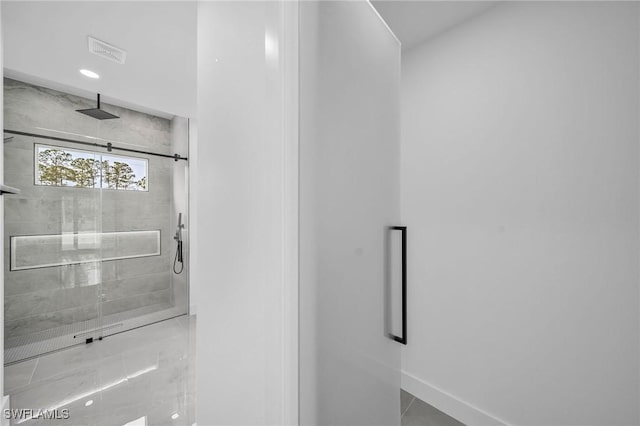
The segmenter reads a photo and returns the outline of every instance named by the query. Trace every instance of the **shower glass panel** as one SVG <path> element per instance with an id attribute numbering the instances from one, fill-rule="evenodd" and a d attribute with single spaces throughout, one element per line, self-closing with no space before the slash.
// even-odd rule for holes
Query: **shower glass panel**
<path id="1" fill-rule="evenodd" d="M 103 232 L 139 232 L 134 241 L 125 243 L 136 257 L 124 258 L 102 264 L 103 274 L 110 278 L 103 281 L 101 299 L 102 309 L 103 337 L 184 314 L 188 312 L 187 263 L 187 180 L 188 166 L 187 161 L 170 158 L 176 153 L 183 157 L 188 156 L 188 120 L 176 117 L 171 120 L 105 104 L 103 108 L 121 118 L 99 121 L 98 138 L 130 151 L 113 151 L 123 155 L 139 157 L 147 161 L 146 170 L 131 168 L 136 176 L 129 179 L 126 172 L 120 176 L 131 182 L 130 190 L 115 189 L 118 179 L 115 170 L 120 161 L 112 160 L 108 166 L 114 176 L 108 188 L 102 188 L 102 220 Z M 120 251 L 119 242 L 114 241 L 115 247 L 102 246 L 105 253 L 109 250 Z M 165 156 L 139 154 L 135 152 L 151 152 Z M 182 226 L 178 232 L 179 218 Z M 135 137 L 129 137 L 133 130 Z M 131 238 L 122 234 L 122 238 Z"/>
<path id="2" fill-rule="evenodd" d="M 185 159 L 188 153 L 188 120 L 180 118 L 168 119 L 103 103 L 101 107 L 121 118 L 103 121 L 81 114 L 75 110 L 92 107 L 95 101 L 16 80 L 4 79 L 5 124 L 4 143 L 5 184 L 21 189 L 20 195 L 5 196 L 5 362 L 10 363 L 74 345 L 99 340 L 112 334 L 188 313 L 188 259 L 187 160 L 172 158 L 176 152 Z M 180 212 L 181 216 L 181 252 L 177 252 L 178 242 L 175 238 Z"/>
<path id="3" fill-rule="evenodd" d="M 33 137 L 4 133 L 4 181 L 21 190 L 20 194 L 5 197 L 5 312 L 5 359 L 7 363 L 84 342 L 90 330 L 101 328 L 98 297 L 101 292 L 102 274 L 101 264 L 102 250 L 98 240 L 101 230 L 101 193 L 87 188 L 76 188 L 68 185 L 69 169 L 63 164 L 70 163 L 63 143 L 39 153 L 35 148 L 39 140 Z M 5 109 L 5 124 L 15 126 L 17 116 Z M 52 184 L 36 185 L 37 176 L 42 171 Z M 98 162 L 96 154 L 86 154 L 84 161 Z M 10 93 L 6 101 L 11 102 Z"/>

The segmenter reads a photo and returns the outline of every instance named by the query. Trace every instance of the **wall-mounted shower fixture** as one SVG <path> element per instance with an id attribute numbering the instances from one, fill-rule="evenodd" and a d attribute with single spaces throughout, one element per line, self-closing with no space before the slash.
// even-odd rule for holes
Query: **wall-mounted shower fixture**
<path id="1" fill-rule="evenodd" d="M 176 252 L 173 265 L 173 270 L 175 274 L 180 274 L 183 272 L 184 268 L 183 250 L 182 229 L 184 228 L 184 224 L 182 222 L 182 213 L 178 213 L 178 223 L 176 233 L 174 239 L 177 243 Z M 177 264 L 180 263 L 179 269 Z"/>
<path id="2" fill-rule="evenodd" d="M 95 118 L 99 120 L 112 119 L 118 119 L 119 117 L 115 115 L 105 111 L 101 109 L 100 104 L 100 95 L 98 92 L 97 97 L 97 108 L 81 109 L 76 111 L 89 116 Z"/>

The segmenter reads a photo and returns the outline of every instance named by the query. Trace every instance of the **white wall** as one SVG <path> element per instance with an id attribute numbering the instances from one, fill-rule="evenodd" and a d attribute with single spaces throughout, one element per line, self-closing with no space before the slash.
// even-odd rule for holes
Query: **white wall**
<path id="1" fill-rule="evenodd" d="M 196 349 L 197 391 L 196 418 L 199 425 L 275 425 L 290 424 L 295 420 L 286 409 L 296 410 L 297 404 L 289 405 L 287 399 L 292 393 L 289 385 L 297 383 L 294 362 L 285 362 L 292 346 L 288 338 L 294 339 L 288 328 L 292 300 L 286 297 L 295 283 L 289 280 L 290 232 L 297 230 L 297 218 L 287 218 L 291 203 L 286 167 L 291 158 L 284 123 L 293 123 L 285 114 L 288 110 L 288 88 L 283 71 L 285 43 L 282 37 L 284 22 L 283 2 L 231 2 L 199 2 L 198 7 L 198 90 L 197 145 L 190 146 L 192 194 L 192 249 L 190 282 L 196 286 L 198 316 Z"/>
<path id="2" fill-rule="evenodd" d="M 9 397 L 4 395 L 4 308 L 0 314 L 0 396 L 2 399 L 2 403 L 0 407 L 3 410 L 9 408 Z M 3 69 L 4 54 L 3 52 L 4 44 L 2 23 L 1 14 L 1 7 L 0 9 L 0 74 L 4 82 Z M 4 264 L 0 270 L 0 300 L 4 307 Z M 0 93 L 0 127 L 4 128 L 4 102 L 3 98 L 4 92 L 3 89 Z M 3 182 L 4 176 L 4 143 L 0 148 L 0 178 Z M 0 221 L 4 225 L 4 202 L 0 202 Z M 4 226 L 0 226 L 0 239 L 4 240 Z M 0 425 L 5 426 L 11 422 L 3 417 Z M 0 259 L 4 259 L 4 244 L 0 251 Z"/>
<path id="3" fill-rule="evenodd" d="M 403 354 L 404 387 L 472 425 L 502 421 L 520 425 L 630 425 L 639 423 L 639 296 L 638 292 L 639 206 L 639 43 L 638 4 L 634 2 L 516 2 L 503 4 L 403 55 L 402 211 L 409 233 L 409 343 Z"/>
<path id="4" fill-rule="evenodd" d="M 195 1 L 8 1 L 2 2 L 5 48 L 4 66 L 9 70 L 8 77 L 94 99 L 96 92 L 101 92 L 104 102 L 170 118 L 171 114 L 194 118 L 196 111 L 196 17 L 197 9 Z M 87 39 L 89 35 L 126 50 L 127 58 L 123 65 L 107 60 L 89 52 Z M 82 68 L 93 70 L 102 77 L 97 80 L 86 78 L 78 72 Z"/>

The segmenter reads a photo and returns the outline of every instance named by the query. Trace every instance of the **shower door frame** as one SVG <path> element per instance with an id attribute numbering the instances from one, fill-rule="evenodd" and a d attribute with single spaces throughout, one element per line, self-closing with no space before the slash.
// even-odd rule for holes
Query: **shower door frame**
<path id="1" fill-rule="evenodd" d="M 183 268 L 185 288 L 184 296 L 185 300 L 184 312 L 169 315 L 165 317 L 159 314 L 157 318 L 142 321 L 141 318 L 166 311 L 162 310 L 144 315 L 125 319 L 113 324 L 105 324 L 102 309 L 103 301 L 102 279 L 96 284 L 97 296 L 97 311 L 95 319 L 87 320 L 95 322 L 94 326 L 64 334 L 48 340 L 73 338 L 78 340 L 68 344 L 58 344 L 48 350 L 40 350 L 26 356 L 20 356 L 8 362 L 7 365 L 39 357 L 46 354 L 93 342 L 111 336 L 166 320 L 185 315 L 190 315 L 189 254 L 190 256 L 188 228 L 182 245 L 186 248 L 186 253 L 183 257 Z M 32 138 L 35 164 L 37 164 L 37 151 L 39 145 L 58 147 L 44 143 L 40 144 L 39 140 L 91 147 L 93 150 L 79 148 L 77 151 L 95 155 L 105 154 L 118 156 L 119 151 L 159 157 L 177 162 L 185 161 L 187 169 L 185 174 L 184 189 L 186 193 L 184 201 L 187 211 L 185 217 L 190 218 L 190 206 L 189 175 L 190 171 L 188 157 L 177 154 L 171 155 L 115 146 L 111 143 L 103 144 L 8 129 L 3 129 L 4 133 L 18 136 Z M 101 265 L 107 261 L 129 259 L 139 257 L 149 257 L 149 255 L 139 256 L 128 256 L 104 259 L 101 254 L 98 260 L 88 260 L 70 263 L 70 264 L 95 263 Z M 104 188 L 87 188 L 95 193 L 95 201 L 101 218 L 103 213 L 103 201 L 102 197 Z M 62 267 L 66 264 L 47 265 L 27 268 L 9 269 L 14 272 L 24 269 L 31 269 L 43 267 Z M 3 366 L 5 357 L 4 338 L 4 309 L 2 315 L 3 331 L 2 338 Z M 159 231 L 158 236 L 158 253 L 150 256 L 160 256 L 162 251 L 161 236 Z M 172 268 L 170 274 L 171 280 L 172 300 L 176 294 L 173 284 L 174 274 Z M 4 179 L 4 145 L 0 157 L 3 164 L 0 170 Z M 4 235 L 4 200 L 2 200 L 2 230 Z M 93 231 L 102 235 L 102 220 L 99 219 L 99 228 Z M 4 299 L 4 269 L 2 274 L 2 290 Z M 190 136 L 187 132 L 187 147 L 190 148 Z M 124 329 L 112 332 L 108 331 L 119 327 Z M 74 151 L 74 147 L 60 146 Z M 25 345 L 39 344 L 37 342 L 29 342 Z M 173 266 L 171 255 L 169 255 L 171 267 Z M 127 327 L 126 322 L 135 322 Z M 144 161 L 149 161 L 149 157 L 144 157 Z M 147 175 L 150 166 L 147 162 Z M 181 310 L 174 306 L 170 309 Z M 10 238 L 19 237 L 23 235 L 17 235 Z M 11 259 L 11 243 L 9 255 Z M 36 185 L 35 176 L 33 184 Z M 169 207 L 173 205 L 170 201 Z M 15 346 L 19 348 L 23 346 Z"/>

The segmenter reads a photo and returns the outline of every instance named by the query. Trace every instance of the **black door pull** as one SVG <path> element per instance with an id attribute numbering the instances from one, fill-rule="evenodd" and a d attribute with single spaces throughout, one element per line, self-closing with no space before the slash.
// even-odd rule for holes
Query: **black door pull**
<path id="1" fill-rule="evenodd" d="M 406 257 L 407 245 L 407 226 L 393 226 L 389 228 L 392 231 L 401 231 L 401 281 L 402 321 L 402 336 L 397 336 L 391 333 L 390 332 L 390 337 L 397 342 L 406 345 L 407 343 L 407 261 Z"/>

